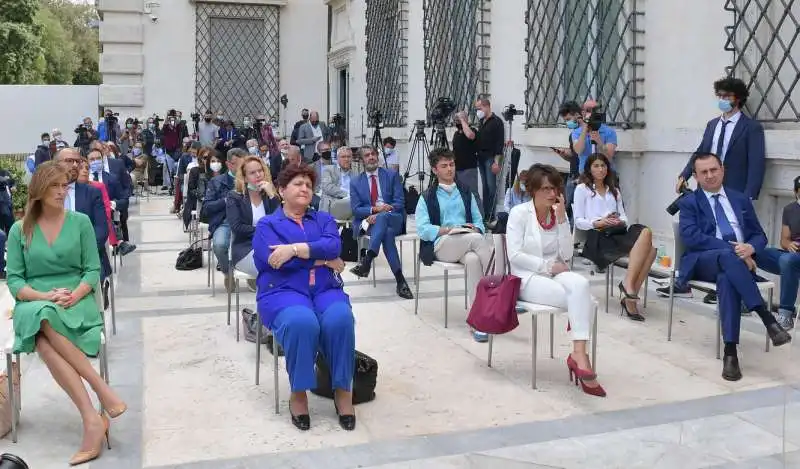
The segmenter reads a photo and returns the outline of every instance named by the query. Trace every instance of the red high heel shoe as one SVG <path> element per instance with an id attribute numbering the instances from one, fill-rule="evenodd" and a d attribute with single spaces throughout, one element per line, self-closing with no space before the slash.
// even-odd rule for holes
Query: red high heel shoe
<path id="1" fill-rule="evenodd" d="M 570 354 L 567 359 L 567 364 L 570 376 L 570 382 L 575 381 L 577 386 L 577 379 L 593 380 L 597 377 L 595 373 L 589 370 L 580 369 L 577 363 Z"/>
<path id="2" fill-rule="evenodd" d="M 606 393 L 603 387 L 598 383 L 596 386 L 592 387 L 586 385 L 583 379 L 580 379 L 580 384 L 583 392 L 589 395 L 600 397 L 606 397 Z"/>

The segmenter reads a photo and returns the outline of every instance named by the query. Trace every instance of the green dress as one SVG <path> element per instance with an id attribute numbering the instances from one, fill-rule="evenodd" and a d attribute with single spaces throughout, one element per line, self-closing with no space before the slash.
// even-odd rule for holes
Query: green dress
<path id="1" fill-rule="evenodd" d="M 26 240 L 22 228 L 22 221 L 16 222 L 10 230 L 7 245 L 7 286 L 15 299 L 19 291 L 26 285 L 40 292 L 47 292 L 55 288 L 66 288 L 73 290 L 83 283 L 91 285 L 94 291 L 100 280 L 100 260 L 94 229 L 87 215 L 77 212 L 68 211 L 65 215 L 63 227 L 51 247 L 37 223 L 34 229 L 30 245 L 26 248 Z M 99 350 L 103 319 L 93 294 L 89 293 L 72 307 L 65 309 L 49 301 L 17 301 L 14 309 L 13 320 L 15 338 L 14 353 L 30 353 L 34 351 L 36 336 L 40 330 L 42 321 L 46 319 L 54 330 L 65 337 L 88 356 L 96 356 Z"/>

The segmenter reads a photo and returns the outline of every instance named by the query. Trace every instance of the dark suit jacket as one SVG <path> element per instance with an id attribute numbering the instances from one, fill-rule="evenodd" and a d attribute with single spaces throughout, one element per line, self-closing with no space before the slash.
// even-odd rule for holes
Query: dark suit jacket
<path id="1" fill-rule="evenodd" d="M 273 181 L 277 180 L 278 175 L 283 168 L 283 157 L 279 152 L 277 155 L 273 155 L 269 157 L 269 167 L 271 175 Z"/>
<path id="2" fill-rule="evenodd" d="M 90 218 L 94 229 L 101 261 L 102 273 L 102 278 L 106 278 L 110 274 L 111 270 L 110 262 L 107 255 L 105 247 L 108 238 L 109 226 L 102 198 L 102 194 L 100 190 L 85 184 L 75 183 L 75 211 L 85 214 Z"/>
<path id="3" fill-rule="evenodd" d="M 119 184 L 121 189 L 119 200 L 117 200 L 109 191 L 109 195 L 112 200 L 116 200 L 117 210 L 121 212 L 127 212 L 128 208 L 128 203 L 129 197 L 133 195 L 133 184 L 124 159 L 113 158 L 109 158 L 108 163 L 110 172 Z"/>
<path id="4" fill-rule="evenodd" d="M 765 139 L 763 126 L 759 122 L 748 117 L 742 113 L 732 133 L 724 159 L 723 163 L 725 170 L 724 186 L 743 193 L 753 200 L 758 198 L 762 185 L 765 173 L 766 160 L 765 151 Z M 709 120 L 697 152 L 709 153 L 716 153 L 716 148 L 712 148 L 715 131 L 720 118 Z M 687 181 L 691 176 L 693 171 L 691 159 L 680 175 Z"/>
<path id="5" fill-rule="evenodd" d="M 681 259 L 679 283 L 683 284 L 692 279 L 695 267 L 702 253 L 713 250 L 733 250 L 733 246 L 728 242 L 716 238 L 716 230 L 717 226 L 714 211 L 705 194 L 706 193 L 699 189 L 680 199 L 679 226 L 680 235 L 685 248 L 684 254 Z M 752 202 L 749 197 L 729 187 L 725 187 L 725 194 L 729 200 L 737 218 L 744 242 L 752 245 L 757 253 L 762 251 L 767 245 L 767 238 L 758 220 Z"/>
<path id="6" fill-rule="evenodd" d="M 110 200 L 115 202 L 117 210 L 121 212 L 128 210 L 129 199 L 128 199 L 127 194 L 120 180 L 113 174 L 104 171 L 102 174 L 102 182 L 106 187 L 108 194 Z"/>
<path id="7" fill-rule="evenodd" d="M 217 227 L 224 223 L 226 219 L 226 204 L 225 199 L 227 195 L 234 187 L 234 178 L 226 172 L 212 178 L 209 182 L 207 186 L 202 208 L 204 218 L 208 219 L 209 229 L 209 233 L 213 234 Z"/>
<path id="8" fill-rule="evenodd" d="M 249 196 L 248 194 L 241 194 L 235 191 L 230 191 L 226 199 L 226 218 L 231 230 L 232 236 L 231 257 L 232 265 L 234 265 L 243 259 L 253 248 L 252 242 L 255 231 L 255 226 L 253 226 L 253 214 Z M 279 197 L 269 198 L 262 192 L 262 199 L 266 215 L 269 215 L 281 206 Z"/>
<path id="9" fill-rule="evenodd" d="M 403 189 L 399 174 L 394 171 L 390 171 L 383 168 L 378 168 L 378 181 L 383 201 L 393 207 L 392 228 L 399 233 L 405 218 L 405 202 Z M 365 171 L 351 181 L 350 198 L 353 215 L 354 237 L 358 238 L 361 222 L 371 214 L 370 182 Z"/>

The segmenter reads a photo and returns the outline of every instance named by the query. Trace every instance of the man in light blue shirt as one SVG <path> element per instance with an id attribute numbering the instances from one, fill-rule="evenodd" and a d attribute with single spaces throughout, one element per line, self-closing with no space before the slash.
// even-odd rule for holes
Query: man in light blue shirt
<path id="1" fill-rule="evenodd" d="M 420 257 L 423 263 L 430 265 L 434 260 L 464 264 L 467 277 L 467 294 L 470 304 L 474 301 L 477 283 L 484 274 L 490 260 L 493 249 L 492 238 L 485 236 L 486 230 L 475 197 L 469 188 L 455 181 L 455 156 L 450 150 L 443 148 L 435 148 L 429 156 L 430 166 L 436 176 L 436 180 L 419 199 L 415 216 L 418 234 L 421 240 Z M 474 340 L 485 343 L 488 339 L 487 333 L 473 331 Z"/>
<path id="2" fill-rule="evenodd" d="M 617 136 L 614 129 L 601 122 L 597 130 L 591 130 L 589 122 L 592 113 L 598 105 L 594 100 L 587 100 L 583 107 L 583 119 L 578 119 L 573 123 L 567 122 L 568 127 L 573 129 L 572 134 L 573 150 L 579 156 L 578 167 L 579 174 L 583 173 L 585 164 L 589 156 L 593 153 L 601 153 L 605 154 L 611 163 L 612 169 L 614 168 L 614 158 L 617 147 Z"/>

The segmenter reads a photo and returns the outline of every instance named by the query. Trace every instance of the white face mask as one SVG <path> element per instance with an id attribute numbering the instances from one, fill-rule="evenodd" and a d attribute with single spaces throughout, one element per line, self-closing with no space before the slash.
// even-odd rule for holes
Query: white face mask
<path id="1" fill-rule="evenodd" d="M 456 185 L 455 183 L 449 184 L 445 184 L 439 183 L 439 187 L 440 187 L 446 191 L 446 192 L 451 193 L 456 189 Z"/>
<path id="2" fill-rule="evenodd" d="M 485 112 L 484 111 L 479 109 L 479 110 L 476 111 L 476 115 L 478 118 L 479 119 L 483 120 L 485 116 Z"/>
<path id="3" fill-rule="evenodd" d="M 222 166 L 223 165 L 219 162 L 212 162 L 210 165 L 211 170 L 214 172 L 218 172 L 221 170 Z"/>
<path id="4" fill-rule="evenodd" d="M 286 148 L 280 150 L 280 154 L 284 157 L 288 154 L 288 149 L 284 149 Z"/>

